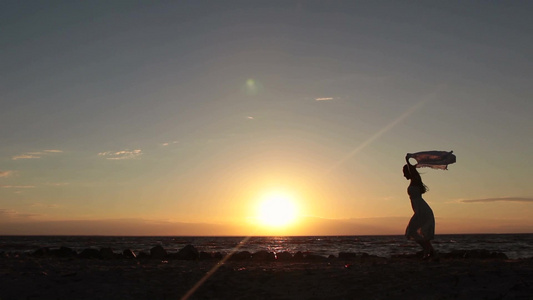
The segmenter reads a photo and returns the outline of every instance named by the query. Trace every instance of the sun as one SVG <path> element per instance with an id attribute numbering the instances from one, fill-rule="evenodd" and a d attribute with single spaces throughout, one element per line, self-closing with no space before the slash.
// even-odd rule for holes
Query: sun
<path id="1" fill-rule="evenodd" d="M 297 217 L 297 207 L 294 198 L 289 194 L 281 192 L 271 192 L 263 196 L 258 206 L 257 218 L 261 225 L 271 227 L 284 227 L 293 223 Z"/>

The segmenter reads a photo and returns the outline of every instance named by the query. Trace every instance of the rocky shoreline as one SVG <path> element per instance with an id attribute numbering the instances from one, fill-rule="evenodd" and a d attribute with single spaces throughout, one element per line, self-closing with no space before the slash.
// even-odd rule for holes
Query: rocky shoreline
<path id="1" fill-rule="evenodd" d="M 0 252 L 0 255 L 4 257 L 26 255 L 34 257 L 51 257 L 70 258 L 93 259 L 149 259 L 172 260 L 220 260 L 226 257 L 228 260 L 243 261 L 247 260 L 254 261 L 286 261 L 342 259 L 346 260 L 359 259 L 376 259 L 381 257 L 363 252 L 341 252 L 336 256 L 332 254 L 325 256 L 300 251 L 293 253 L 286 251 L 278 253 L 263 250 L 252 253 L 248 251 L 236 251 L 230 254 L 219 252 L 211 252 L 199 251 L 194 245 L 187 245 L 176 252 L 170 252 L 158 245 L 151 248 L 149 252 L 141 251 L 137 253 L 129 249 L 125 249 L 122 251 L 107 247 L 101 248 L 87 248 L 79 252 L 67 247 L 52 248 L 44 247 L 38 249 L 30 253 L 10 253 Z M 493 252 L 483 249 L 471 249 L 467 250 L 454 250 L 450 252 L 443 253 L 439 253 L 437 257 L 446 259 L 453 258 L 458 259 L 462 258 L 485 259 L 508 259 L 507 254 L 500 252 Z M 390 258 L 421 258 L 421 252 L 414 254 L 404 254 L 394 255 Z"/>
<path id="2" fill-rule="evenodd" d="M 422 261 L 417 254 L 399 255 L 388 258 L 375 256 L 364 253 L 340 253 L 326 257 L 304 252 L 284 253 L 237 251 L 230 256 L 224 253 L 199 251 L 191 244 L 175 252 L 168 252 L 160 246 L 152 247 L 149 253 L 135 253 L 126 249 L 121 251 L 108 248 L 95 249 L 91 248 L 77 251 L 64 247 L 51 249 L 42 248 L 30 253 L 3 253 L 0 257 L 0 299 L 237 299 L 530 299 L 533 294 L 533 258 L 510 260 L 502 253 L 483 250 L 455 250 L 449 253 L 440 253 L 438 260 Z"/>

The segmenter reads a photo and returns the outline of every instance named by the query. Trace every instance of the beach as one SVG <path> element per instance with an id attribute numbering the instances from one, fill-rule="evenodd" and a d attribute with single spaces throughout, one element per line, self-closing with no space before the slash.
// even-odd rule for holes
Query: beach
<path id="1" fill-rule="evenodd" d="M 77 257 L 58 257 L 10 254 L 4 254 L 0 260 L 0 300 L 15 299 L 182 299 L 196 285 L 204 280 L 188 299 L 533 299 L 533 259 L 470 258 L 444 257 L 434 261 L 424 261 L 412 256 L 387 258 L 377 257 L 313 257 L 283 260 L 229 260 L 223 263 L 216 259 L 183 260 L 179 259 L 115 259 L 85 259 Z"/>
<path id="2" fill-rule="evenodd" d="M 181 0 L 0 0 L 0 296 L 0 300 L 39 299 L 223 299 L 533 299 L 533 85 L 533 1 L 383 1 Z"/>

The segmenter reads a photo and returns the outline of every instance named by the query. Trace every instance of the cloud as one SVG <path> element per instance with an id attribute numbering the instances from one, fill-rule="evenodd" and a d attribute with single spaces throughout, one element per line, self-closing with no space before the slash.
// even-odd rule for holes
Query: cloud
<path id="1" fill-rule="evenodd" d="M 15 215 L 17 212 L 13 210 L 9 209 L 4 209 L 0 208 L 0 216 L 8 217 L 9 216 Z"/>
<path id="2" fill-rule="evenodd" d="M 171 142 L 166 142 L 159 144 L 162 146 L 168 146 L 173 144 L 177 144 L 179 142 L 177 141 L 173 141 Z"/>
<path id="3" fill-rule="evenodd" d="M 0 220 L 17 220 L 24 219 L 41 216 L 42 215 L 37 214 L 25 213 L 21 213 L 11 209 L 6 209 L 0 208 Z"/>
<path id="4" fill-rule="evenodd" d="M 20 189 L 24 189 L 35 188 L 35 186 L 29 185 L 0 185 L 0 188 L 9 188 Z"/>
<path id="5" fill-rule="evenodd" d="M 58 208 L 61 206 L 57 204 L 49 204 L 37 202 L 30 205 L 32 207 L 36 207 L 43 208 L 41 207 L 48 208 Z"/>
<path id="6" fill-rule="evenodd" d="M 335 99 L 332 97 L 321 97 L 319 98 L 315 98 L 315 101 L 330 101 Z"/>
<path id="7" fill-rule="evenodd" d="M 53 221 L 39 220 L 36 218 L 32 220 L 22 219 L 22 215 L 27 218 L 38 215 L 23 215 L 13 211 L 9 211 L 11 218 L 2 218 L 2 211 L 0 208 L 0 235 L 6 234 L 23 235 L 35 234 L 40 235 L 44 234 L 67 235 L 132 235 L 144 235 L 148 236 L 161 235 L 172 235 L 176 236 L 191 235 L 227 235 L 236 232 L 245 232 L 240 235 L 246 235 L 249 233 L 241 226 L 229 224 L 215 224 L 193 223 L 154 221 L 142 219 L 119 219 L 97 220 L 61 220 Z"/>
<path id="8" fill-rule="evenodd" d="M 98 156 L 100 156 L 104 157 L 109 160 L 116 160 L 133 159 L 138 157 L 142 155 L 142 150 L 138 149 L 134 150 L 125 150 L 113 152 L 113 151 L 102 152 L 98 153 Z"/>
<path id="9" fill-rule="evenodd" d="M 32 159 L 41 158 L 41 156 L 40 155 L 28 154 L 19 154 L 21 155 L 16 155 L 12 157 L 12 160 L 27 159 Z"/>
<path id="10" fill-rule="evenodd" d="M 253 120 L 255 118 L 251 116 L 247 116 L 246 118 L 250 120 Z"/>
<path id="11" fill-rule="evenodd" d="M 60 220 L 45 220 L 46 215 L 24 214 L 8 209 L 0 209 L 0 235 L 10 234 L 15 235 L 110 235 L 118 236 L 131 235 L 162 236 L 226 236 L 273 235 L 270 231 L 257 231 L 253 225 L 244 226 L 240 223 L 193 223 L 177 222 L 169 220 L 123 219 L 77 220 L 64 219 Z M 307 217 L 301 222 L 306 226 L 296 227 L 287 231 L 288 234 L 297 235 L 345 235 L 349 236 L 358 235 L 402 235 L 406 224 L 409 219 L 409 215 L 399 217 L 368 218 L 346 219 L 329 219 L 314 217 Z M 439 233 L 445 234 L 490 233 L 531 233 L 533 228 L 533 221 L 529 219 L 474 219 L 470 218 L 438 218 Z"/>
<path id="12" fill-rule="evenodd" d="M 476 203 L 497 202 L 533 202 L 533 197 L 499 197 L 497 198 L 487 198 L 473 199 L 469 199 L 459 200 L 459 202 L 464 203 Z"/>
<path id="13" fill-rule="evenodd" d="M 46 150 L 40 151 L 28 152 L 13 156 L 11 160 L 28 159 L 38 159 L 44 156 L 46 156 L 52 154 L 63 153 L 63 151 L 61 150 L 54 149 L 50 150 Z"/>
<path id="14" fill-rule="evenodd" d="M 8 170 L 9 171 L 1 171 L 0 169 L 0 177 L 7 177 L 11 175 L 12 175 L 13 172 Z"/>
<path id="15" fill-rule="evenodd" d="M 57 186 L 55 187 L 61 186 L 65 186 L 71 184 L 67 182 L 51 182 L 53 183 L 48 183 L 48 185 L 53 186 Z"/>

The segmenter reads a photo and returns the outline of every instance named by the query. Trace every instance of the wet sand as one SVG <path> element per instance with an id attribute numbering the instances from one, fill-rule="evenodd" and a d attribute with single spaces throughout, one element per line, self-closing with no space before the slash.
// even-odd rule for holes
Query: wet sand
<path id="1" fill-rule="evenodd" d="M 183 260 L 91 259 L 20 256 L 0 257 L 0 300 L 15 299 L 180 299 L 215 266 L 220 267 L 188 299 L 533 299 L 533 259 L 514 260 L 496 259 L 442 259 L 438 261 L 428 262 L 413 258 L 377 258 L 349 261 L 336 258 L 317 261 L 273 261 L 267 262 L 245 261 L 229 261 L 221 265 L 215 260 L 205 260 L 187 261 Z"/>

